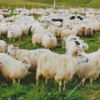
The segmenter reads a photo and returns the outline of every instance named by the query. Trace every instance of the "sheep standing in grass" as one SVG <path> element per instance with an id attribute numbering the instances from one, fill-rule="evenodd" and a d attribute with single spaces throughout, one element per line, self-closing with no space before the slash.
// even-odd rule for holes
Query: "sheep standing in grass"
<path id="1" fill-rule="evenodd" d="M 4 59 L 0 61 L 2 61 L 2 64 L 0 64 L 1 68 L 0 67 L 2 75 L 7 79 L 10 78 L 11 81 L 12 79 L 14 84 L 15 82 L 16 77 L 18 80 L 19 85 L 20 83 L 20 79 L 25 77 L 27 75 L 28 71 L 28 69 L 29 69 L 31 65 L 28 59 L 29 58 L 24 57 L 26 58 L 24 58 L 20 61 L 18 61 L 13 58 L 9 56 Z"/>
<path id="2" fill-rule="evenodd" d="M 42 45 L 46 48 L 53 48 L 57 46 L 57 40 L 55 35 L 54 34 L 51 34 L 44 36 L 42 40 Z"/>
<path id="3" fill-rule="evenodd" d="M 20 47 L 16 44 L 12 45 L 8 45 L 8 49 L 7 54 L 16 59 L 17 60 L 23 59 L 24 57 L 28 57 L 30 61 L 31 65 L 30 69 L 31 67 L 31 70 L 36 70 L 37 66 L 37 62 L 40 56 L 44 53 L 51 52 L 50 50 L 44 49 L 28 50 L 18 48 Z"/>
<path id="4" fill-rule="evenodd" d="M 36 83 L 38 86 L 39 78 L 42 74 L 46 79 L 45 83 L 47 84 L 48 79 L 52 79 L 54 78 L 57 83 L 58 81 L 59 85 L 59 89 L 61 92 L 62 82 L 63 78 L 64 80 L 64 86 L 63 90 L 65 90 L 66 84 L 67 81 L 72 79 L 73 75 L 75 74 L 77 69 L 78 69 L 79 63 L 85 62 L 89 61 L 87 60 L 89 59 L 79 53 L 76 49 L 73 53 L 72 51 L 72 54 L 66 54 L 68 55 L 64 54 L 62 55 L 54 53 L 46 53 L 40 56 L 39 61 L 38 59 L 38 64 L 36 76 Z"/>
<path id="5" fill-rule="evenodd" d="M 32 42 L 34 45 L 39 44 L 43 43 L 42 42 L 42 38 L 43 38 L 45 34 L 37 33 L 38 34 L 33 34 L 32 38 Z"/>
<path id="6" fill-rule="evenodd" d="M 4 52 L 2 53 L 6 52 L 6 42 L 2 40 L 0 40 L 0 52 Z"/>
<path id="7" fill-rule="evenodd" d="M 100 71 L 100 53 L 98 50 L 97 52 L 89 53 L 90 54 L 84 53 L 85 56 L 89 58 L 89 61 L 87 63 L 81 64 L 80 65 L 80 66 L 75 75 L 76 77 L 77 75 L 79 79 L 82 79 L 82 83 L 84 86 L 85 80 L 85 78 L 87 75 L 90 80 L 90 85 L 92 85 L 93 80 L 95 80 L 99 77 Z"/>
<path id="8" fill-rule="evenodd" d="M 74 42 L 75 41 L 77 40 L 79 43 L 79 44 L 83 44 L 81 45 L 83 49 L 84 50 L 88 50 L 89 48 L 87 43 L 85 43 L 80 39 L 79 38 L 79 37 L 73 35 L 69 35 L 71 36 L 67 37 L 66 42 L 66 46 L 65 47 L 67 51 L 69 48 Z"/>
<path id="9" fill-rule="evenodd" d="M 14 42 L 15 40 L 15 38 L 19 38 L 19 41 L 22 35 L 22 29 L 18 26 L 14 26 L 16 27 L 10 28 L 10 30 L 8 32 L 7 37 L 10 38 L 10 41 L 12 37 Z"/>

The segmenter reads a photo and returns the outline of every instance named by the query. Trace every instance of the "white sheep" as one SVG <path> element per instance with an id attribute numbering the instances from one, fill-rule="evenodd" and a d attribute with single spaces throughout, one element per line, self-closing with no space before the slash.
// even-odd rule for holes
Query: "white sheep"
<path id="1" fill-rule="evenodd" d="M 57 40 L 55 35 L 51 33 L 52 34 L 46 35 L 44 36 L 42 40 L 42 45 L 46 48 L 53 48 L 57 46 Z"/>
<path id="2" fill-rule="evenodd" d="M 62 27 L 62 23 L 58 21 L 54 22 L 55 21 L 51 21 L 51 24 L 57 27 Z"/>
<path id="3" fill-rule="evenodd" d="M 6 52 L 6 42 L 2 40 L 0 40 L 0 52 L 4 52 L 2 53 Z"/>
<path id="4" fill-rule="evenodd" d="M 79 63 L 85 62 L 89 61 L 87 60 L 89 59 L 84 56 L 80 54 L 79 53 L 77 50 L 75 51 L 71 54 L 66 54 L 68 55 L 64 54 L 62 55 L 54 53 L 46 53 L 40 56 L 39 61 L 38 59 L 38 64 L 36 76 L 36 83 L 38 86 L 39 78 L 42 75 L 46 78 L 45 83 L 46 85 L 47 83 L 48 79 L 52 79 L 54 78 L 56 82 L 60 83 L 59 84 L 59 89 L 61 92 L 62 82 L 63 78 L 64 80 L 64 85 L 63 90 L 65 90 L 66 84 L 67 81 L 72 79 L 73 75 L 75 74 L 77 69 L 78 69 L 79 65 Z"/>
<path id="5" fill-rule="evenodd" d="M 17 25 L 11 28 L 10 29 L 8 32 L 7 37 L 10 38 L 10 41 L 12 37 L 14 42 L 15 40 L 15 38 L 19 38 L 19 41 L 22 35 L 22 29 L 18 26 Z"/>
<path id="6" fill-rule="evenodd" d="M 88 56 L 89 61 L 87 63 L 81 64 L 80 65 L 80 66 L 75 75 L 76 77 L 77 75 L 79 79 L 82 79 L 82 84 L 84 85 L 86 79 L 85 78 L 87 75 L 90 80 L 90 85 L 92 85 L 93 80 L 95 80 L 99 77 L 100 71 L 100 61 L 99 63 L 100 59 L 100 52 L 98 51 L 97 51 L 92 53 L 86 54 L 88 53 L 83 53 L 87 58 Z"/>
<path id="7" fill-rule="evenodd" d="M 42 43 L 42 40 L 45 35 L 46 34 L 38 33 L 37 34 L 33 34 L 32 38 L 32 42 L 35 46 L 37 43 L 40 44 Z"/>
<path id="8" fill-rule="evenodd" d="M 67 30 L 63 30 L 61 36 L 61 41 L 63 37 L 66 36 L 67 37 L 71 35 L 77 35 L 77 30 L 75 29 L 71 29 L 73 30 L 65 29 Z"/>
<path id="9" fill-rule="evenodd" d="M 4 59 L 0 61 L 2 61 L 2 64 L 0 64 L 1 68 L 0 69 L 2 74 L 7 80 L 9 78 L 14 81 L 12 82 L 15 83 L 15 79 L 17 78 L 18 79 L 18 83 L 20 83 L 20 79 L 25 77 L 27 75 L 28 71 L 28 69 L 29 69 L 31 65 L 28 59 L 29 58 L 24 57 L 26 58 L 24 58 L 20 61 L 18 61 L 13 58 L 9 56 Z"/>
<path id="10" fill-rule="evenodd" d="M 37 66 L 37 62 L 39 58 L 42 54 L 47 52 L 51 52 L 51 51 L 47 49 L 43 49 L 29 50 L 21 49 L 20 50 L 19 45 L 15 44 L 13 45 L 8 45 L 7 55 L 8 54 L 9 55 L 17 60 L 19 60 L 25 57 L 25 56 L 29 58 L 31 65 L 31 67 L 29 67 L 33 70 L 36 70 Z"/>

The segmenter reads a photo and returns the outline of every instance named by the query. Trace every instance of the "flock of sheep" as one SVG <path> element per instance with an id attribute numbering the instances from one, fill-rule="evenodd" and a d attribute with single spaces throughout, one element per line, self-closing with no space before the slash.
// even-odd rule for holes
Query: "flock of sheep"
<path id="1" fill-rule="evenodd" d="M 12 39 L 14 40 L 12 41 L 17 41 L 17 37 L 20 40 L 24 33 L 27 37 L 32 34 L 32 41 L 33 45 L 40 44 L 46 48 L 44 49 L 38 49 L 32 50 L 20 49 L 18 44 L 6 44 L 6 42 L 2 40 L 0 40 L 0 52 L 4 52 L 0 54 L 0 71 L 4 77 L 8 80 L 9 79 L 13 80 L 14 84 L 17 77 L 19 83 L 20 83 L 20 79 L 25 77 L 28 73 L 28 69 L 35 70 L 36 70 L 36 83 L 38 86 L 39 80 L 39 78 L 42 74 L 46 79 L 45 78 L 45 83 L 46 85 L 49 79 L 53 79 L 57 82 L 59 83 L 59 90 L 62 90 L 62 81 L 64 78 L 64 85 L 63 90 L 65 90 L 66 86 L 66 82 L 73 79 L 82 79 L 82 84 L 86 83 L 85 82 L 85 78 L 87 75 L 90 80 L 90 84 L 92 85 L 92 81 L 97 79 L 99 77 L 100 71 L 100 49 L 96 52 L 90 53 L 88 54 L 84 51 L 89 49 L 88 44 L 83 41 L 85 40 L 81 40 L 77 35 L 82 36 L 82 35 L 89 36 L 93 36 L 94 32 L 100 32 L 100 10 L 90 9 L 77 8 L 77 9 L 73 8 L 67 9 L 60 9 L 56 10 L 47 8 L 48 9 L 37 8 L 39 9 L 32 8 L 31 10 L 27 10 L 24 6 L 24 8 L 17 8 L 13 11 L 14 14 L 18 14 L 7 18 L 5 13 L 13 12 L 10 9 L 1 9 L 0 12 L 0 36 L 5 35 L 11 40 Z M 62 44 L 62 49 L 66 49 L 64 50 L 68 51 L 64 54 L 53 53 L 49 48 L 53 48 L 57 46 L 57 37 L 61 36 Z M 37 15 L 42 16 L 36 20 L 34 19 L 33 15 Z M 7 53 L 3 53 L 7 50 Z"/>

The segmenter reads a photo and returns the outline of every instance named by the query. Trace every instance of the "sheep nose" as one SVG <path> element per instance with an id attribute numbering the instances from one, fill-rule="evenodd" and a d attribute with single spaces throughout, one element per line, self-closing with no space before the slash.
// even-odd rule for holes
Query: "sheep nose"
<path id="1" fill-rule="evenodd" d="M 9 52 L 6 54 L 10 55 L 10 52 Z"/>

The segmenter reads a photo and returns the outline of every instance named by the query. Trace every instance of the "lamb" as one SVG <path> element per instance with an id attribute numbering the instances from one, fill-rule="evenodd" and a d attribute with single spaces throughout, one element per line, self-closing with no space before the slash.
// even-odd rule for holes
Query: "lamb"
<path id="1" fill-rule="evenodd" d="M 80 66 L 75 75 L 76 77 L 77 75 L 79 79 L 82 79 L 82 83 L 84 86 L 85 80 L 85 78 L 87 75 L 90 80 L 90 84 L 91 86 L 94 79 L 95 81 L 98 77 L 100 73 L 100 61 L 99 63 L 100 59 L 100 52 L 98 51 L 91 53 L 88 54 L 86 53 L 83 54 L 90 59 L 89 60 L 87 63 L 81 64 L 80 65 Z"/>
<path id="2" fill-rule="evenodd" d="M 47 52 L 51 52 L 51 51 L 46 49 L 42 49 L 30 50 L 20 49 L 18 44 L 13 44 L 15 45 L 8 45 L 8 47 L 7 54 L 16 59 L 17 60 L 23 59 L 25 56 L 29 58 L 31 65 L 30 69 L 32 70 L 36 70 L 37 66 L 37 62 L 39 58 L 42 54 Z"/>
<path id="3" fill-rule="evenodd" d="M 2 75 L 7 79 L 10 78 L 10 80 L 13 80 L 13 85 L 15 82 L 16 77 L 18 80 L 19 85 L 20 83 L 20 79 L 25 77 L 27 75 L 28 71 L 28 69 L 29 69 L 31 65 L 28 58 L 24 57 L 26 58 L 24 58 L 20 61 L 15 60 L 15 59 L 9 56 L 4 59 L 0 61 L 2 61 L 2 64 L 0 64 L 1 68 L 0 67 Z"/>
<path id="4" fill-rule="evenodd" d="M 45 36 L 44 36 L 42 40 L 42 45 L 46 48 L 52 48 L 52 49 L 57 46 L 57 40 L 55 35 L 54 34 L 50 34 Z"/>
<path id="5" fill-rule="evenodd" d="M 61 92 L 62 82 L 63 78 L 64 80 L 64 85 L 63 90 L 65 90 L 66 86 L 66 81 L 71 80 L 74 74 L 78 68 L 79 63 L 86 62 L 88 62 L 88 57 L 87 59 L 84 55 L 80 54 L 76 49 L 72 54 L 66 54 L 68 55 L 64 54 L 62 55 L 54 53 L 46 53 L 40 56 L 39 61 L 38 59 L 38 64 L 36 76 L 36 83 L 38 86 L 39 78 L 42 75 L 46 78 L 45 83 L 46 85 L 48 80 L 48 79 L 52 79 L 54 78 L 57 83 L 58 81 L 59 85 L 59 89 Z"/>
<path id="6" fill-rule="evenodd" d="M 2 40 L 0 40 L 0 52 L 4 52 L 2 53 L 6 52 L 6 42 Z"/>

